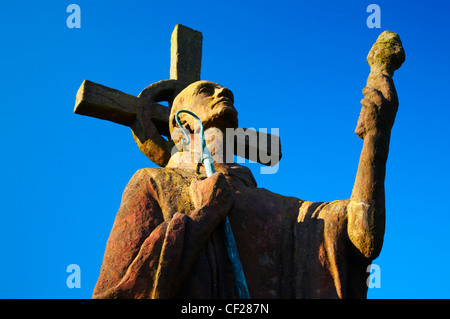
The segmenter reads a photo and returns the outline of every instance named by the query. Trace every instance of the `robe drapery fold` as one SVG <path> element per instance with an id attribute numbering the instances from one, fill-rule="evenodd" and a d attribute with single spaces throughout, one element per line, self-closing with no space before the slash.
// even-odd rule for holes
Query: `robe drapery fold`
<path id="1" fill-rule="evenodd" d="M 94 291 L 93 298 L 238 298 L 230 264 L 227 256 L 222 229 L 218 223 L 203 229 L 198 227 L 198 218 L 192 218 L 192 214 L 197 208 L 192 196 L 195 187 L 194 180 L 204 178 L 204 172 L 197 167 L 176 167 L 169 162 L 166 168 L 139 169 L 130 181 L 125 190 L 106 248 L 99 278 Z M 369 274 L 365 271 L 371 261 L 363 256 L 351 243 L 347 234 L 347 200 L 324 203 L 316 203 L 276 194 L 257 186 L 252 174 L 248 168 L 234 164 L 215 164 L 216 171 L 224 174 L 231 190 L 234 203 L 228 213 L 251 297 L 256 298 L 365 298 L 367 292 L 366 279 Z"/>

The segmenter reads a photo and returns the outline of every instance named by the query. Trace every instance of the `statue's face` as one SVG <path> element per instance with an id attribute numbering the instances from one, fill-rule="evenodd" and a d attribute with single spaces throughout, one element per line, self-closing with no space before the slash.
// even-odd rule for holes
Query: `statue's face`
<path id="1" fill-rule="evenodd" d="M 177 110 L 185 109 L 194 113 L 202 120 L 205 130 L 210 127 L 216 127 L 222 129 L 230 127 L 232 128 L 236 128 L 238 123 L 237 116 L 237 112 L 233 105 L 234 101 L 233 93 L 228 89 L 210 81 L 199 81 L 190 85 L 180 93 L 180 98 L 175 101 L 173 107 Z M 191 115 L 180 114 L 180 117 L 183 116 L 185 121 L 192 131 L 195 122 Z"/>
<path id="2" fill-rule="evenodd" d="M 221 128 L 232 127 L 237 127 L 237 112 L 234 106 L 234 98 L 233 94 L 230 90 L 215 83 L 207 81 L 200 81 L 195 83 L 194 83 L 191 89 L 192 94 L 190 98 L 190 110 L 199 116 L 202 120 L 205 130 L 209 127 L 217 127 Z"/>

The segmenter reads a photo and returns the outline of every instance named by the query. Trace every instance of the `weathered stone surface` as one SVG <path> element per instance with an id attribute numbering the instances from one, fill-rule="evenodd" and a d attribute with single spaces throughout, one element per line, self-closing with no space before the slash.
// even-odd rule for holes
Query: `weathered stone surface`
<path id="1" fill-rule="evenodd" d="M 133 96 L 114 89 L 109 88 L 99 84 L 86 80 L 84 80 L 79 89 L 76 96 L 76 101 L 74 111 L 77 114 L 91 116 L 96 118 L 108 120 L 116 123 L 129 126 L 134 122 L 138 105 L 137 98 Z"/>
<path id="2" fill-rule="evenodd" d="M 377 39 L 375 44 L 373 46 L 368 55 L 367 60 L 373 71 L 387 71 L 391 77 L 394 71 L 400 68 L 405 60 L 405 53 L 403 48 L 402 43 L 398 35 L 391 31 L 384 31 Z"/>
<path id="3" fill-rule="evenodd" d="M 247 168 L 236 165 L 216 164 L 217 177 L 200 180 L 205 172 L 196 173 L 196 165 L 185 164 L 181 167 L 176 162 L 168 164 L 169 169 L 145 169 L 137 172 L 125 190 L 123 200 L 107 245 L 101 273 L 94 294 L 94 298 L 237 298 L 232 272 L 229 266 L 221 230 L 217 225 L 228 213 L 252 298 L 319 298 L 364 297 L 365 281 L 357 280 L 366 274 L 364 266 L 347 274 L 349 258 L 355 254 L 346 249 L 346 201 L 327 203 L 313 203 L 290 197 L 285 197 L 257 187 L 252 175 Z M 349 282 L 359 282 L 360 286 L 347 290 Z M 370 260 L 360 260 L 365 266 Z M 219 179 L 221 172 L 226 179 Z"/>
<path id="4" fill-rule="evenodd" d="M 283 196 L 258 187 L 249 169 L 235 164 L 219 164 L 225 153 L 220 149 L 221 139 L 207 139 L 208 147 L 213 149 L 216 173 L 206 179 L 204 167 L 195 160 L 200 150 L 192 133 L 189 147 L 171 157 L 165 168 L 143 169 L 137 172 L 126 187 L 106 248 L 100 275 L 93 298 L 237 298 L 236 289 L 227 255 L 220 223 L 228 216 L 230 221 L 249 289 L 252 298 L 365 298 L 367 290 L 367 267 L 380 252 L 384 235 L 385 205 L 384 182 L 391 129 L 395 119 L 398 102 L 390 71 L 399 66 L 397 59 L 382 58 L 382 63 L 374 62 L 368 80 L 356 133 L 365 140 L 351 198 L 324 203 Z M 213 82 L 199 81 L 188 86 L 174 100 L 170 116 L 170 132 L 176 144 L 180 140 L 175 131 L 174 114 L 181 108 L 190 110 L 199 116 L 207 130 L 221 131 L 237 127 L 237 116 L 231 91 Z M 191 117 L 182 116 L 182 125 L 194 133 L 197 126 Z M 398 40 L 396 45 L 381 56 L 398 55 Z"/>
<path id="5" fill-rule="evenodd" d="M 392 78 L 394 71 L 400 68 L 405 59 L 405 55 L 403 47 L 399 37 L 396 33 L 389 31 L 384 31 L 378 38 L 376 42 L 372 47 L 367 58 L 367 61 L 371 67 L 371 71 L 368 77 L 366 87 L 362 90 L 365 97 L 361 102 L 363 106 L 361 112 L 355 132 L 359 137 L 363 138 L 369 132 L 373 132 L 378 129 L 385 132 L 390 131 L 392 127 L 398 107 L 398 98 Z"/>
<path id="6" fill-rule="evenodd" d="M 146 98 L 148 94 L 142 98 L 133 96 L 114 89 L 109 88 L 93 82 L 84 80 L 77 93 L 74 113 L 84 115 L 95 117 L 131 127 L 133 136 L 140 150 L 153 162 L 160 166 L 165 166 L 170 158 L 170 152 L 172 145 L 160 136 L 163 134 L 168 136 L 167 120 L 170 113 L 170 109 Z M 153 86 L 158 88 L 162 85 L 156 84 Z M 147 88 L 147 92 L 151 89 Z"/>
<path id="7" fill-rule="evenodd" d="M 364 97 L 361 101 L 362 106 L 355 133 L 364 141 L 354 185 L 348 209 L 348 220 L 349 224 L 348 233 L 349 238 L 353 245 L 366 257 L 379 254 L 383 242 L 385 227 L 385 191 L 384 184 L 391 132 L 397 112 L 399 103 L 392 76 L 395 70 L 399 68 L 404 61 L 405 55 L 399 36 L 393 32 L 385 31 L 380 35 L 370 51 L 367 60 L 371 67 L 371 71 L 368 77 L 366 86 L 363 90 Z"/>
<path id="8" fill-rule="evenodd" d="M 168 121 L 169 121 L 170 111 L 174 98 L 181 92 L 184 87 L 179 81 L 171 79 L 169 80 L 163 80 L 152 84 L 146 87 L 138 96 L 139 102 L 142 106 L 142 108 L 149 108 L 152 112 L 151 120 L 157 128 L 160 134 L 166 137 L 170 136 Z M 165 101 L 169 102 L 169 107 L 165 107 L 157 103 L 157 108 L 153 107 L 154 103 Z"/>
<path id="9" fill-rule="evenodd" d="M 171 54 L 170 77 L 172 79 L 176 79 L 187 85 L 200 80 L 200 76 L 202 52 L 202 38 L 203 40 L 202 33 L 177 23 L 172 34 L 171 43 Z"/>

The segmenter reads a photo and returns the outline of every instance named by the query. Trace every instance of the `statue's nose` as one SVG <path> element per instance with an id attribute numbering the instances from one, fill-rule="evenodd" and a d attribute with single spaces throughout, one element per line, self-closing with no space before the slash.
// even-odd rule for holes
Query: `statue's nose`
<path id="1" fill-rule="evenodd" d="M 222 88 L 217 89 L 216 94 L 217 97 L 224 97 L 228 98 L 232 101 L 234 101 L 234 97 L 232 92 L 228 89 L 224 87 L 220 87 Z"/>

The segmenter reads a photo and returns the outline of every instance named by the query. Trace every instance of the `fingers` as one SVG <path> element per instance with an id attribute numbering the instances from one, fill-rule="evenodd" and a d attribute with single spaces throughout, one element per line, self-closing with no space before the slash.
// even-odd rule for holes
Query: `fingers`
<path id="1" fill-rule="evenodd" d="M 196 207 L 199 208 L 207 206 L 211 206 L 218 205 L 228 206 L 229 202 L 232 202 L 232 198 L 230 186 L 229 186 L 225 176 L 221 173 L 217 172 L 208 178 L 201 180 L 193 180 L 190 187 L 190 193 Z"/>

